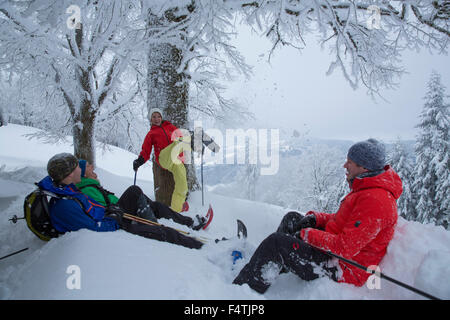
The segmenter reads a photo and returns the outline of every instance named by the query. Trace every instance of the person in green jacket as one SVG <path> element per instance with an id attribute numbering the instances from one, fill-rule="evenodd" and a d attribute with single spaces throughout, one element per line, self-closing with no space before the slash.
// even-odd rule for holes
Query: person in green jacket
<path id="1" fill-rule="evenodd" d="M 177 223 L 188 226 L 194 230 L 199 230 L 205 227 L 207 223 L 207 218 L 196 215 L 196 221 L 190 217 L 182 215 L 174 211 L 169 207 L 157 201 L 153 201 L 144 194 L 141 188 L 137 186 L 130 186 L 119 198 L 113 193 L 102 187 L 97 175 L 94 170 L 94 166 L 83 159 L 79 159 L 79 164 L 81 171 L 81 182 L 75 185 L 79 190 L 100 204 L 106 207 L 113 205 L 120 207 L 125 212 L 136 212 L 138 216 L 156 222 L 160 218 L 170 219 Z"/>
<path id="2" fill-rule="evenodd" d="M 115 194 L 103 188 L 101 185 L 97 175 L 94 170 L 94 166 L 85 160 L 79 160 L 79 165 L 81 169 L 81 183 L 76 184 L 77 188 L 105 207 L 111 204 L 117 204 L 119 198 L 115 196 Z"/>

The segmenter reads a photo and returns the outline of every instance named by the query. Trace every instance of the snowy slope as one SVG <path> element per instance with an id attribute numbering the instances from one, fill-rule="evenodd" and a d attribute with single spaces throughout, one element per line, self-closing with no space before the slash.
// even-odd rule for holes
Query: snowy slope
<path id="1" fill-rule="evenodd" d="M 31 249 L 14 256 L 0 261 L 0 299 L 422 299 L 422 297 L 383 280 L 380 289 L 359 288 L 345 284 L 338 284 L 326 278 L 305 282 L 291 274 L 280 275 L 265 295 L 257 294 L 246 286 L 231 285 L 234 278 L 262 240 L 276 229 L 282 217 L 289 209 L 266 204 L 230 198 L 207 192 L 205 204 L 213 203 L 215 218 L 208 230 L 193 233 L 213 239 L 224 236 L 233 236 L 236 232 L 236 218 L 243 220 L 247 226 L 249 236 L 247 241 L 236 240 L 218 243 L 210 242 L 200 250 L 196 250 L 143 238 L 121 231 L 106 233 L 98 233 L 86 230 L 70 233 L 46 243 L 36 238 L 27 228 L 23 219 L 14 225 L 7 220 L 15 214 L 22 216 L 23 197 L 34 188 L 33 183 L 46 175 L 46 163 L 51 156 L 59 152 L 72 152 L 69 136 L 66 143 L 52 145 L 36 139 L 27 140 L 23 135 L 37 130 L 11 124 L 0 128 L 0 257 L 26 247 Z M 406 221 L 400 218 L 394 238 L 380 267 L 383 273 L 441 298 L 450 299 L 450 233 L 441 227 Z M 137 156 L 112 146 L 104 153 L 97 151 L 97 170 L 104 186 L 119 195 L 133 182 L 132 160 Z M 146 164 L 138 172 L 138 184 L 153 198 L 153 186 L 151 164 Z M 189 215 L 206 212 L 206 207 L 201 207 L 201 193 L 192 194 Z M 80 272 L 80 289 L 68 289 L 67 282 L 71 280 L 71 266 L 76 266 Z M 232 264 L 231 251 L 238 248 L 244 253 L 244 259 Z M 186 227 L 161 219 L 162 223 L 189 231 Z"/>

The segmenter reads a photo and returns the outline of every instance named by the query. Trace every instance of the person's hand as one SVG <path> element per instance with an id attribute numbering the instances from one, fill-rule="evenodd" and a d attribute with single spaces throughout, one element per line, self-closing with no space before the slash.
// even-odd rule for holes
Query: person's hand
<path id="1" fill-rule="evenodd" d="M 316 219 L 314 214 L 307 214 L 300 220 L 297 226 L 298 230 L 300 230 L 306 228 L 314 228 L 316 225 Z"/>
<path id="2" fill-rule="evenodd" d="M 119 206 L 115 205 L 109 205 L 105 210 L 105 216 L 114 219 L 121 228 L 122 226 L 123 220 L 123 216 L 124 212 L 123 211 Z"/>
<path id="3" fill-rule="evenodd" d="M 133 162 L 133 170 L 136 171 L 137 171 L 139 167 L 143 165 L 145 162 L 144 158 L 141 156 L 140 156 L 135 160 Z"/>

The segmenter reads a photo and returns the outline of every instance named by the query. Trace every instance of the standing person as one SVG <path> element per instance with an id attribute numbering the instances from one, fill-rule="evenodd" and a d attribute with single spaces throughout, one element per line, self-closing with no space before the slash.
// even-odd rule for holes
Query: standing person
<path id="1" fill-rule="evenodd" d="M 184 157 L 182 152 L 177 155 L 176 160 L 173 154 L 179 149 L 174 150 L 181 141 L 183 136 L 180 130 L 167 120 L 163 120 L 163 112 L 157 108 L 153 108 L 149 114 L 151 124 L 151 128 L 145 137 L 139 157 L 133 163 L 133 170 L 137 171 L 139 167 L 149 160 L 153 147 L 155 152 L 155 158 L 158 165 L 169 171 L 173 174 L 175 184 L 171 202 L 171 209 L 177 212 L 187 211 L 188 207 L 187 202 L 185 202 L 188 189 L 187 180 L 186 169 L 184 165 Z"/>
<path id="2" fill-rule="evenodd" d="M 179 213 L 174 211 L 164 204 L 156 201 L 153 201 L 145 195 L 140 187 L 136 186 L 130 186 L 119 198 L 113 193 L 105 189 L 100 183 L 98 176 L 94 170 L 94 166 L 81 158 L 78 163 L 81 170 L 81 181 L 75 185 L 79 190 L 94 200 L 107 208 L 112 205 L 116 205 L 121 208 L 124 212 L 130 213 L 134 213 L 138 216 L 151 221 L 157 222 L 157 219 L 164 218 L 172 220 L 177 223 L 188 226 L 197 231 L 203 228 L 207 222 L 207 218 L 196 215 L 196 222 L 190 216 L 184 216 Z"/>
<path id="3" fill-rule="evenodd" d="M 398 215 L 396 201 L 402 193 L 402 181 L 389 165 L 385 165 L 385 147 L 374 138 L 354 144 L 350 149 L 344 166 L 351 191 L 341 202 L 339 210 L 332 214 L 310 211 L 304 216 L 296 212 L 290 212 L 284 216 L 276 232 L 267 237 L 259 246 L 249 262 L 232 282 L 239 285 L 246 284 L 259 293 L 264 293 L 271 285 L 264 271 L 271 262 L 280 272 L 291 271 L 304 280 L 313 280 L 324 274 L 336 281 L 362 286 L 366 281 L 370 274 L 344 262 L 331 259 L 324 251 L 330 251 L 367 267 L 378 265 L 386 253 L 387 246 L 393 237 Z"/>
<path id="4" fill-rule="evenodd" d="M 123 211 L 116 206 L 105 207 L 80 191 L 76 186 L 81 180 L 81 169 L 78 161 L 72 154 L 66 153 L 54 155 L 49 161 L 47 165 L 48 176 L 41 180 L 38 184 L 40 188 L 66 198 L 51 198 L 49 205 L 50 218 L 54 228 L 61 233 L 76 231 L 80 229 L 87 229 L 100 232 L 111 231 L 115 231 L 119 229 L 148 238 L 184 246 L 190 248 L 200 249 L 204 243 L 196 239 L 184 235 L 171 228 L 159 225 L 155 225 L 135 224 L 128 220 L 123 218 Z M 124 192 L 121 198 L 126 196 Z M 132 214 L 137 214 L 137 212 L 132 212 Z"/>

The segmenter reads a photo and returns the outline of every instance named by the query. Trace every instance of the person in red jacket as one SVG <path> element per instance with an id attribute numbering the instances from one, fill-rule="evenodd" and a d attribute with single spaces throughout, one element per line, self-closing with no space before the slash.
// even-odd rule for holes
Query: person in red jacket
<path id="1" fill-rule="evenodd" d="M 385 146 L 373 138 L 355 144 L 350 148 L 344 166 L 351 191 L 341 202 L 339 210 L 332 214 L 310 211 L 304 216 L 297 212 L 290 212 L 284 216 L 276 232 L 267 237 L 258 247 L 250 260 L 234 280 L 234 284 L 247 284 L 258 293 L 265 293 L 274 277 L 268 277 L 267 267 L 274 266 L 280 272 L 291 271 L 304 280 L 312 280 L 324 275 L 336 281 L 362 286 L 367 280 L 370 274 L 342 261 L 338 262 L 324 252 L 329 251 L 365 266 L 373 268 L 379 264 L 386 253 L 387 247 L 393 237 L 398 215 L 396 201 L 402 193 L 402 183 L 400 178 L 389 165 L 385 164 Z"/>
<path id="2" fill-rule="evenodd" d="M 185 143 L 179 144 L 183 136 L 182 131 L 168 121 L 163 119 L 163 113 L 159 108 L 155 108 L 150 111 L 151 128 L 145 137 L 139 157 L 133 163 L 133 170 L 137 171 L 139 167 L 149 160 L 153 148 L 154 148 L 155 158 L 158 165 L 169 171 L 173 174 L 175 184 L 170 207 L 176 212 L 187 211 L 186 195 L 188 190 L 186 171 L 184 164 L 183 147 L 190 148 L 190 144 Z"/>

